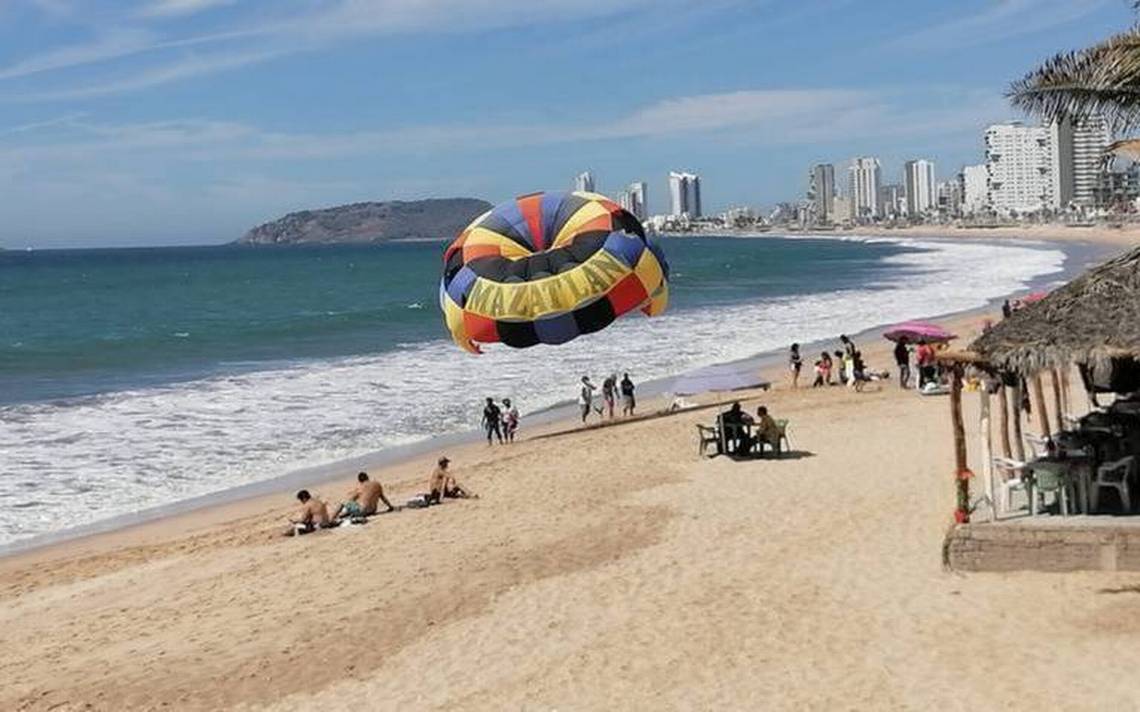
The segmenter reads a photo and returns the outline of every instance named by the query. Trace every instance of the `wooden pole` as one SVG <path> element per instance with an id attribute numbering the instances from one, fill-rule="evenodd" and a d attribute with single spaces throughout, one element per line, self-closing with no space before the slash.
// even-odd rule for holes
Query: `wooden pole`
<path id="1" fill-rule="evenodd" d="M 1012 454 L 1009 431 L 1010 426 L 1009 417 L 1009 409 L 1007 391 L 1008 390 L 1004 384 L 999 385 L 997 393 L 999 405 L 1000 441 L 1002 457 L 1011 458 Z"/>
<path id="2" fill-rule="evenodd" d="M 1065 412 L 1073 415 L 1073 405 L 1071 400 L 1070 381 L 1070 375 L 1071 365 L 1069 365 L 1060 370 L 1061 388 L 1062 404 Z"/>
<path id="3" fill-rule="evenodd" d="M 1019 378 L 1015 386 L 1010 391 L 1010 396 L 1012 400 L 1013 420 L 1013 424 L 1014 452 L 1018 461 L 1022 462 L 1026 462 L 1024 440 L 1022 426 L 1022 403 L 1024 399 L 1022 380 Z"/>
<path id="4" fill-rule="evenodd" d="M 994 487 L 992 452 L 992 438 L 990 412 L 990 396 L 987 384 L 983 381 L 980 393 L 980 432 L 983 481 L 988 500 L 989 521 L 994 522 L 996 518 L 996 493 Z"/>
<path id="5" fill-rule="evenodd" d="M 1065 412 L 1062 396 L 1059 370 L 1053 367 L 1050 371 L 1050 378 L 1052 387 L 1054 411 L 1054 422 L 1056 427 L 1053 432 L 1060 433 L 1065 429 L 1065 425 L 1063 416 Z"/>
<path id="6" fill-rule="evenodd" d="M 1051 433 L 1045 403 L 1042 379 L 1040 373 L 1039 371 L 1033 375 L 1031 382 L 1031 395 L 1033 399 L 1034 408 L 1037 414 L 1037 422 L 1040 436 L 1046 439 L 1050 438 Z"/>
<path id="7" fill-rule="evenodd" d="M 960 365 L 954 365 L 951 369 L 952 380 L 950 398 L 955 457 L 955 474 L 957 489 L 957 504 L 955 514 L 955 521 L 959 523 L 969 523 L 969 484 L 967 466 L 967 456 L 964 424 L 962 412 L 962 377 Z"/>

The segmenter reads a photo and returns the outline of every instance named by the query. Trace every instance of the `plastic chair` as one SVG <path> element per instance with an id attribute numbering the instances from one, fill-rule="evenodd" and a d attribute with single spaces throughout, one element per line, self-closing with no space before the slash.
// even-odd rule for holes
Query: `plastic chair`
<path id="1" fill-rule="evenodd" d="M 787 429 L 789 425 L 789 420 L 785 419 L 776 419 L 775 422 L 779 429 L 780 433 L 780 438 L 783 443 L 783 452 L 789 452 L 791 449 L 790 441 L 787 433 Z"/>
<path id="2" fill-rule="evenodd" d="M 712 446 L 718 450 L 720 449 L 720 437 L 718 429 L 715 427 L 697 424 L 696 427 L 698 431 L 699 441 L 699 456 L 705 456 L 709 446 Z"/>
<path id="3" fill-rule="evenodd" d="M 1118 493 L 1124 512 L 1131 512 L 1133 504 L 1130 491 L 1129 480 L 1135 477 L 1136 462 L 1134 456 L 1127 456 L 1116 461 L 1104 464 L 1097 468 L 1096 478 L 1093 484 L 1090 503 L 1092 511 L 1098 511 L 1099 493 L 1102 488 L 1114 489 Z"/>
<path id="4" fill-rule="evenodd" d="M 1058 463 L 1029 463 L 1025 465 L 1031 474 L 1028 484 L 1028 490 L 1032 515 L 1036 517 L 1038 506 L 1038 498 L 1045 493 L 1054 492 L 1059 500 L 1061 516 L 1069 516 L 1069 508 L 1068 504 L 1073 484 L 1066 467 Z"/>
<path id="5" fill-rule="evenodd" d="M 1024 433 L 1023 438 L 1032 456 L 1031 459 L 1048 456 L 1048 447 L 1049 439 L 1026 433 Z"/>
<path id="6" fill-rule="evenodd" d="M 1002 474 L 1003 478 L 999 486 L 998 512 L 1011 512 L 1012 491 L 1019 490 L 1028 493 L 1027 482 L 1025 476 L 1026 463 L 1013 459 L 1001 457 L 993 457 L 992 461 L 995 471 Z"/>

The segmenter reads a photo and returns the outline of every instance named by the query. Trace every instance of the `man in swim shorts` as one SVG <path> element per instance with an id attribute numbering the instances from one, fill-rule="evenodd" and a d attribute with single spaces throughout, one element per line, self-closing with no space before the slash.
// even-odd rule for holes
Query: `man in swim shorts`
<path id="1" fill-rule="evenodd" d="M 293 526 L 292 532 L 296 534 L 303 534 L 310 533 L 319 528 L 323 529 L 335 527 L 336 523 L 329 515 L 326 503 L 319 499 L 312 497 L 308 490 L 301 489 L 295 496 L 301 504 L 296 518 L 291 518 L 290 522 Z"/>
<path id="2" fill-rule="evenodd" d="M 357 475 L 358 485 L 350 492 L 346 501 L 340 505 L 334 515 L 334 519 L 344 516 L 353 518 L 370 516 L 377 513 L 379 501 L 383 501 L 387 512 L 391 512 L 395 509 L 386 497 L 380 483 L 369 479 L 368 473 L 361 472 Z"/>

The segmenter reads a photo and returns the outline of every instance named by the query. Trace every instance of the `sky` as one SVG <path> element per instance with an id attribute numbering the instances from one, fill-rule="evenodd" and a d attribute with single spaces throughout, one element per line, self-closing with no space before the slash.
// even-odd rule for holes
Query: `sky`
<path id="1" fill-rule="evenodd" d="M 903 160 L 932 158 L 940 180 L 981 159 L 981 131 L 989 123 L 1019 118 L 1002 96 L 1007 83 L 1055 52 L 1082 47 L 1130 26 L 1136 18 L 1125 0 L 622 0 L 0 0 L 0 248 L 92 247 L 223 243 L 289 211 L 368 200 L 471 196 L 495 202 L 532 191 L 569 188 L 577 172 L 593 171 L 599 191 L 614 195 L 634 179 L 648 182 L 650 211 L 665 212 L 669 170 L 700 173 L 705 212 L 802 198 L 812 163 L 834 162 L 838 175 L 853 155 L 879 156 L 888 181 L 899 181 Z"/>

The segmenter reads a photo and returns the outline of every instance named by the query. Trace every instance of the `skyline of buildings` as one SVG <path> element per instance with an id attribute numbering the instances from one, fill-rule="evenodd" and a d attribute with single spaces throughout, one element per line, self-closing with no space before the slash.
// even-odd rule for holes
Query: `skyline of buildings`
<path id="1" fill-rule="evenodd" d="M 811 168 L 808 199 L 811 203 L 814 214 L 815 221 L 826 223 L 831 221 L 834 216 L 835 184 L 834 165 L 829 163 L 817 164 Z"/>
<path id="2" fill-rule="evenodd" d="M 935 171 L 933 162 L 923 159 L 905 161 L 904 166 L 904 186 L 907 215 L 921 215 L 934 208 L 937 204 Z"/>
<path id="3" fill-rule="evenodd" d="M 576 176 L 574 185 L 575 185 L 574 191 L 595 193 L 595 179 L 593 173 L 589 171 L 584 171 Z"/>

